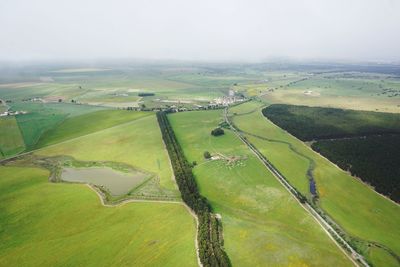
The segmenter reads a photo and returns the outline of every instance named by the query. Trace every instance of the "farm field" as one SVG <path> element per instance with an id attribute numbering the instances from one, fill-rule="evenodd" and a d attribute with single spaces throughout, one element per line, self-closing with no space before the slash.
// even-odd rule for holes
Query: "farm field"
<path id="1" fill-rule="evenodd" d="M 131 112 L 123 110 L 103 110 L 68 118 L 62 122 L 59 126 L 52 129 L 44 133 L 35 147 L 41 147 L 74 138 L 104 129 L 119 125 L 119 124 L 126 123 L 151 114 L 150 112 Z"/>
<path id="2" fill-rule="evenodd" d="M 81 161 L 109 161 L 125 163 L 137 169 L 152 173 L 159 177 L 159 182 L 161 187 L 172 193 L 177 194 L 177 188 L 173 179 L 168 156 L 161 138 L 161 134 L 154 114 L 150 116 L 145 116 L 119 126 L 98 131 L 93 133 L 44 148 L 35 152 L 36 155 L 49 157 L 52 156 L 70 156 Z"/>
<path id="3" fill-rule="evenodd" d="M 340 169 L 313 151 L 303 143 L 286 132 L 273 124 L 262 115 L 261 109 L 254 111 L 254 103 L 250 102 L 230 109 L 230 114 L 252 112 L 242 115 L 233 116 L 233 121 L 238 128 L 251 134 L 246 136 L 286 177 L 302 193 L 309 196 L 309 191 L 307 186 L 308 180 L 305 174 L 308 168 L 306 160 L 311 159 L 315 164 L 313 172 L 319 197 L 318 205 L 348 233 L 354 238 L 353 242 L 373 264 L 382 261 L 383 256 L 387 262 L 397 262 L 386 252 L 373 245 L 375 243 L 383 245 L 399 256 L 400 250 L 398 241 L 400 234 L 398 226 L 400 222 L 400 207 L 375 192 L 369 187 Z M 284 142 L 290 144 L 285 148 Z M 259 138 L 253 135 L 264 137 Z"/>
<path id="4" fill-rule="evenodd" d="M 14 117 L 1 117 L 0 120 L 0 159 L 8 156 L 16 154 L 24 150 L 25 148 L 24 142 L 17 123 Z"/>
<path id="5" fill-rule="evenodd" d="M 25 111 L 29 113 L 25 114 L 20 114 L 15 116 L 17 122 L 24 140 L 27 151 L 35 148 L 36 144 L 42 135 L 48 131 L 56 127 L 67 118 L 89 113 L 100 110 L 105 108 L 94 107 L 83 105 L 79 105 L 59 103 L 48 104 L 38 103 L 29 103 L 17 102 L 11 104 L 11 111 Z"/>
<path id="6" fill-rule="evenodd" d="M 320 226 L 301 207 L 266 169 L 261 163 L 233 133 L 227 130 L 223 136 L 215 137 L 211 136 L 210 131 L 222 121 L 222 111 L 189 112 L 169 115 L 169 120 L 189 162 L 196 161 L 197 165 L 193 169 L 201 194 L 209 199 L 214 212 L 221 215 L 224 235 L 224 247 L 234 266 L 262 266 L 266 264 L 272 265 L 295 266 L 307 265 L 328 266 L 352 266 L 351 262 L 347 257 L 324 232 Z M 236 161 L 229 163 L 222 159 L 210 161 L 203 158 L 204 151 L 208 151 L 215 156 L 236 157 Z"/>
<path id="7" fill-rule="evenodd" d="M 400 80 L 391 76 L 382 74 L 369 74 L 346 72 L 348 73 L 340 73 L 305 75 L 303 79 L 299 79 L 291 83 L 290 82 L 279 86 L 267 83 L 262 92 L 260 97 L 268 103 L 280 103 L 296 105 L 318 106 L 329 107 L 386 112 L 400 113 Z M 268 91 L 265 89 L 273 89 L 273 91 Z"/>
<path id="8" fill-rule="evenodd" d="M 0 169 L 0 207 L 2 211 L 0 215 L 0 266 L 7 266 L 156 266 L 197 266 L 196 254 L 194 247 L 195 229 L 196 225 L 194 220 L 183 205 L 174 203 L 130 203 L 115 207 L 106 207 L 102 206 L 97 195 L 85 185 L 48 182 L 48 172 L 38 168 L 14 167 L 2 167 Z"/>
<path id="9" fill-rule="evenodd" d="M 207 198 L 217 219 L 221 216 L 223 229 L 215 228 L 223 235 L 209 240 L 224 240 L 222 246 L 234 266 L 351 266 L 355 265 L 300 204 L 294 199 L 251 151 L 223 122 L 223 101 L 230 100 L 229 115 L 233 122 L 288 180 L 291 184 L 311 202 L 315 199 L 309 179 L 314 178 L 318 195 L 317 208 L 333 218 L 346 235 L 346 240 L 366 257 L 371 266 L 400 266 L 396 255 L 400 255 L 399 206 L 374 192 L 371 188 L 311 150 L 314 139 L 346 137 L 373 134 L 396 134 L 399 128 L 400 82 L 398 75 L 357 71 L 341 71 L 340 67 L 292 66 L 261 64 L 230 65 L 226 64 L 189 65 L 62 66 L 52 65 L 9 74 L 0 72 L 0 97 L 12 111 L 26 111 L 27 113 L 0 117 L 0 160 L 26 152 L 32 152 L 0 163 L 0 209 L 6 211 L 0 214 L 0 266 L 14 266 L 17 260 L 27 266 L 47 265 L 122 266 L 198 266 L 195 247 L 196 222 L 182 202 L 156 116 L 158 110 L 165 110 L 194 175 L 201 195 Z M 289 114 L 297 112 L 302 108 L 290 106 L 294 103 L 312 105 L 312 110 L 297 114 L 302 118 L 295 123 L 300 130 L 306 125 L 310 133 L 302 139 L 310 142 L 304 143 L 263 117 L 260 107 L 291 107 Z M 335 110 L 323 107 L 340 107 L 374 111 L 367 113 L 343 110 L 339 119 Z M 216 138 L 209 133 L 219 126 L 226 132 Z M 306 123 L 321 117 L 325 123 L 312 125 Z M 204 159 L 204 151 L 211 152 L 212 160 Z M 396 152 L 396 139 L 391 149 Z M 186 112 L 168 114 L 177 110 Z M 290 114 L 284 120 L 291 120 Z"/>

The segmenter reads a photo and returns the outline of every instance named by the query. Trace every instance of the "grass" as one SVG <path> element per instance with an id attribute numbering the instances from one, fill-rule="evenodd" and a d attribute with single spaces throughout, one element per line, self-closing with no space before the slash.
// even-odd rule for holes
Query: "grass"
<path id="1" fill-rule="evenodd" d="M 311 217 L 301 207 L 265 168 L 260 162 L 232 132 L 227 130 L 223 136 L 215 137 L 211 136 L 210 131 L 215 128 L 222 119 L 221 111 L 205 111 L 203 112 L 189 112 L 170 115 L 170 122 L 189 162 L 196 161 L 198 165 L 194 168 L 194 173 L 202 195 L 208 198 L 215 213 L 221 214 L 224 234 L 224 246 L 234 266 L 305 266 L 309 265 L 322 266 L 351 266 L 350 260 L 340 251 Z M 240 156 L 247 159 L 228 165 L 223 160 L 207 161 L 203 158 L 203 153 L 207 149 L 211 154 L 220 153 L 229 156 Z"/>
<path id="2" fill-rule="evenodd" d="M 146 116 L 150 115 L 153 113 L 137 112 L 133 112 L 122 110 L 103 110 L 68 118 L 61 123 L 60 125 L 44 133 L 41 137 L 35 147 L 42 147 L 48 145 L 53 144 L 88 134 L 124 123 Z"/>
<path id="3" fill-rule="evenodd" d="M 137 169 L 156 174 L 160 179 L 160 183 L 161 187 L 178 193 L 176 185 L 172 178 L 172 173 L 168 156 L 161 138 L 161 134 L 156 120 L 155 115 L 150 115 L 119 126 L 106 129 L 71 140 L 44 148 L 36 153 L 45 156 L 66 155 L 74 157 L 76 160 L 89 161 L 113 161 L 128 164 Z M 136 114 L 127 112 L 127 114 Z"/>
<path id="4" fill-rule="evenodd" d="M 18 153 L 24 150 L 25 146 L 21 133 L 14 116 L 9 116 L 5 117 L 1 117 L 0 120 L 0 158 L 10 156 Z"/>
<path id="5" fill-rule="evenodd" d="M 16 115 L 16 119 L 21 131 L 27 150 L 33 149 L 40 138 L 44 133 L 56 127 L 64 120 L 68 117 L 77 116 L 98 110 L 101 108 L 82 105 L 66 104 L 67 103 L 55 104 L 32 103 L 26 102 L 17 102 L 12 104 L 12 110 L 23 110 L 29 112 L 25 114 Z"/>
<path id="6" fill-rule="evenodd" d="M 400 254 L 400 227 L 400 207 L 392 202 L 374 192 L 371 188 L 354 178 L 314 152 L 303 143 L 265 119 L 260 110 L 249 114 L 235 117 L 234 122 L 241 129 L 267 138 L 290 143 L 296 150 L 310 158 L 316 163 L 314 174 L 320 199 L 319 204 L 325 212 L 331 216 L 347 233 L 356 238 L 366 241 L 377 242 L 389 248 L 398 255 Z M 249 140 L 275 165 L 288 179 L 294 185 L 299 178 L 304 184 L 308 181 L 301 177 L 305 176 L 304 158 L 288 149 L 277 149 L 273 147 L 275 143 L 248 136 Z M 376 253 L 369 253 L 368 249 L 362 248 L 368 259 L 374 264 Z M 304 186 L 296 186 L 304 194 L 308 194 Z M 231 113 L 235 112 L 236 108 L 232 108 Z M 282 155 L 276 157 L 277 153 Z"/>
<path id="7" fill-rule="evenodd" d="M 297 105 L 332 107 L 350 109 L 377 111 L 399 113 L 400 111 L 399 100 L 399 96 L 391 97 L 384 93 L 383 89 L 400 89 L 400 84 L 399 80 L 392 80 L 384 75 L 360 75 L 349 73 L 335 73 L 331 74 L 324 74 L 305 77 L 309 78 L 290 85 L 284 84 L 280 87 L 275 87 L 274 92 L 268 92 L 262 97 L 270 103 L 281 103 Z M 306 91 L 313 91 L 310 95 L 305 94 Z M 265 92 L 265 88 L 261 91 Z"/>
<path id="8" fill-rule="evenodd" d="M 194 244 L 195 232 L 195 222 L 183 205 L 162 203 L 131 203 L 116 207 L 105 207 L 101 205 L 97 195 L 84 185 L 60 183 L 56 184 L 47 182 L 48 171 L 36 168 L 8 167 L 0 167 L 0 247 L 0 266 L 7 266 L 184 266 L 197 266 Z"/>

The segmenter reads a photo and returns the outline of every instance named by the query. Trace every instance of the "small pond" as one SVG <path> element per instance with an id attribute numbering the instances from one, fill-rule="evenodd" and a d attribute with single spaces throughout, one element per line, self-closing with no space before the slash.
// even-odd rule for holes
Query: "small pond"
<path id="1" fill-rule="evenodd" d="M 79 168 L 75 168 L 65 167 L 62 172 L 61 179 L 65 181 L 72 182 L 88 183 L 93 184 L 99 186 L 103 186 L 107 188 L 113 196 L 117 196 L 126 194 L 132 189 L 140 184 L 149 175 L 144 173 L 136 171 L 124 172 L 118 171 L 108 167 L 95 167 Z"/>

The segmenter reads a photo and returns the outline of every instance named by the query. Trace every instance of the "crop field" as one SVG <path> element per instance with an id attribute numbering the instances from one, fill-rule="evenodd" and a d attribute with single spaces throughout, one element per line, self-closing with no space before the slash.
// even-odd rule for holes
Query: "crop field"
<path id="1" fill-rule="evenodd" d="M 400 250 L 399 244 L 400 232 L 398 226 L 400 222 L 400 207 L 375 192 L 369 187 L 340 169 L 313 151 L 306 145 L 273 124 L 262 115 L 261 110 L 255 111 L 251 102 L 230 109 L 231 114 L 249 111 L 253 111 L 243 115 L 233 117 L 233 121 L 238 128 L 248 133 L 247 137 L 286 177 L 300 191 L 305 195 L 309 195 L 307 184 L 306 172 L 309 167 L 305 164 L 307 159 L 312 161 L 314 165 L 313 173 L 319 197 L 318 205 L 348 233 L 353 237 L 355 244 L 372 263 L 381 262 L 383 256 L 388 263 L 393 262 L 393 258 L 386 251 L 373 244 L 380 244 L 399 256 Z M 283 147 L 286 142 L 286 148 Z"/>
<path id="2" fill-rule="evenodd" d="M 16 154 L 24 150 L 25 148 L 24 142 L 19 128 L 17 123 L 14 117 L 9 116 L 5 117 L 1 117 L 0 120 L 0 158 L 1 158 Z"/>
<path id="3" fill-rule="evenodd" d="M 233 133 L 227 130 L 224 135 L 217 137 L 211 136 L 210 131 L 222 121 L 222 111 L 208 111 L 204 112 L 189 112 L 169 115 L 170 122 L 189 162 L 196 161 L 197 165 L 193 169 L 201 194 L 208 198 L 212 206 L 213 211 L 221 215 L 224 235 L 224 247 L 234 266 L 262 266 L 266 264 L 284 266 L 305 266 L 309 265 L 324 266 L 351 266 L 352 264 L 345 254 L 339 249 L 314 220 L 301 207 L 266 169 L 261 163 Z M 208 151 L 214 156 L 220 156 L 219 160 L 204 160 L 203 155 L 204 151 Z M 231 161 L 225 160 L 224 157 L 237 159 Z"/>
<path id="4" fill-rule="evenodd" d="M 8 167 L 1 166 L 0 171 L 0 222 L 0 266 L 165 266 L 197 266 L 196 255 L 194 245 L 196 223 L 183 205 L 172 203 L 129 203 L 115 207 L 106 207 L 102 206 L 97 195 L 85 185 L 58 183 L 48 183 L 48 172 L 40 168 Z"/>

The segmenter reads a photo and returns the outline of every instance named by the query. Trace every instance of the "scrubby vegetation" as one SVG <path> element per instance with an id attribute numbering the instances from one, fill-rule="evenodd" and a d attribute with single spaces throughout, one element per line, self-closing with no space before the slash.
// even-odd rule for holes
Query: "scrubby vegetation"
<path id="1" fill-rule="evenodd" d="M 149 96 L 153 96 L 156 94 L 154 93 L 138 93 L 138 96 L 143 97 Z"/>
<path id="2" fill-rule="evenodd" d="M 219 136 L 224 134 L 224 130 L 222 128 L 218 127 L 218 128 L 212 130 L 211 133 L 213 136 Z"/>
<path id="3" fill-rule="evenodd" d="M 275 104 L 267 107 L 262 110 L 263 114 L 269 119 L 280 127 L 302 140 L 307 141 L 315 139 L 341 138 L 376 134 L 400 133 L 400 114 L 384 113 L 365 111 L 346 110 L 333 108 L 312 107 L 280 104 Z"/>
<path id="4" fill-rule="evenodd" d="M 189 163 L 187 161 L 170 125 L 167 117 L 164 112 L 158 112 L 157 116 L 164 142 L 165 142 L 172 164 L 176 180 L 184 202 L 195 212 L 198 217 L 199 222 L 198 231 L 198 242 L 200 258 L 203 266 L 230 266 L 230 261 L 222 246 L 221 233 L 220 225 L 216 218 L 211 213 L 211 208 L 206 198 L 200 195 L 198 188 Z"/>
<path id="5" fill-rule="evenodd" d="M 395 201 L 400 202 L 400 146 L 400 135 L 386 135 L 384 136 L 373 136 L 364 138 L 360 138 L 336 140 L 322 140 L 312 144 L 312 148 L 328 158 L 344 170 L 348 170 L 351 174 L 359 177 L 364 181 L 374 186 L 377 191 L 388 196 Z"/>

